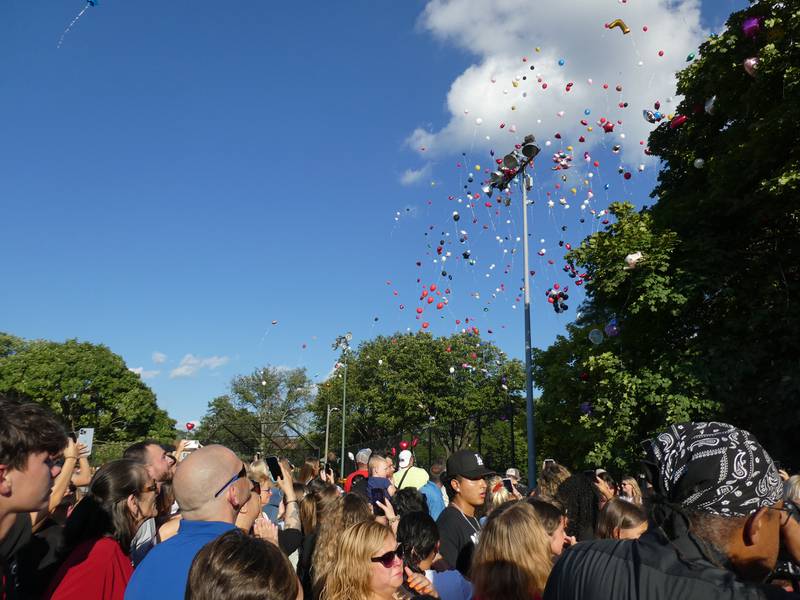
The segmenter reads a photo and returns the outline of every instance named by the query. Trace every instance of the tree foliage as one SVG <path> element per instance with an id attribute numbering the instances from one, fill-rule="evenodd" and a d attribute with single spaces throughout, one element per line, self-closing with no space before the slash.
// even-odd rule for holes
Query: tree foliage
<path id="1" fill-rule="evenodd" d="M 492 427 L 500 413 L 514 407 L 518 414 L 525 401 L 520 395 L 524 384 L 524 368 L 518 360 L 510 360 L 497 347 L 473 334 L 459 334 L 444 338 L 435 338 L 426 333 L 380 336 L 361 344 L 357 350 L 340 359 L 338 369 L 320 386 L 318 395 L 311 408 L 315 418 L 315 430 L 324 431 L 327 405 L 341 407 L 345 359 L 347 363 L 347 445 L 385 438 L 397 441 L 419 436 L 425 440 L 430 427 L 435 446 L 447 454 L 462 447 L 475 447 L 478 430 L 475 415 L 483 413 L 484 443 L 492 444 Z M 337 411 L 331 421 L 331 428 L 340 426 L 340 415 Z M 524 419 L 519 417 L 520 430 Z"/>
<path id="2" fill-rule="evenodd" d="M 112 352 L 106 346 L 71 340 L 61 343 L 41 340 L 26 341 L 1 333 L 0 338 L 0 391 L 13 396 L 18 395 L 44 404 L 61 416 L 69 429 L 76 430 L 81 427 L 94 427 L 97 441 L 128 441 L 149 437 L 165 440 L 175 439 L 174 422 L 157 404 L 155 395 L 138 375 L 128 370 L 122 358 Z"/>
<path id="3" fill-rule="evenodd" d="M 544 391 L 539 407 L 542 445 L 551 453 L 573 464 L 600 463 L 629 468 L 639 454 L 637 443 L 673 422 L 694 419 L 721 418 L 753 431 L 775 455 L 800 466 L 800 454 L 790 432 L 800 416 L 800 378 L 796 375 L 800 356 L 800 324 L 795 317 L 800 286 L 800 206 L 797 201 L 800 184 L 800 131 L 797 116 L 800 105 L 800 51 L 795 41 L 800 33 L 800 11 L 795 4 L 766 0 L 730 16 L 726 32 L 702 44 L 698 59 L 678 75 L 678 92 L 685 96 L 676 112 L 689 118 L 680 128 L 661 125 L 650 137 L 650 150 L 664 161 L 654 195 L 659 200 L 652 208 L 636 213 L 630 204 L 614 204 L 610 208 L 617 221 L 587 239 L 566 257 L 590 274 L 582 315 L 552 347 L 535 354 L 535 380 Z M 620 333 L 595 347 L 586 339 L 591 328 L 601 329 L 612 318 L 618 318 Z M 747 17 L 759 17 L 761 27 L 751 39 L 744 34 L 742 25 Z M 645 258 L 634 270 L 624 270 L 624 256 L 640 250 Z M 742 63 L 751 56 L 759 59 L 755 78 L 746 73 Z"/>
<path id="4" fill-rule="evenodd" d="M 196 435 L 202 440 L 224 444 L 244 456 L 251 455 L 257 451 L 264 453 L 282 451 L 292 444 L 290 440 L 302 437 L 305 427 L 304 418 L 307 406 L 314 393 L 314 387 L 304 368 L 289 369 L 267 366 L 247 375 L 238 375 L 230 381 L 230 394 L 212 399 Z M 302 445 L 307 448 L 308 443 L 303 440 Z"/>

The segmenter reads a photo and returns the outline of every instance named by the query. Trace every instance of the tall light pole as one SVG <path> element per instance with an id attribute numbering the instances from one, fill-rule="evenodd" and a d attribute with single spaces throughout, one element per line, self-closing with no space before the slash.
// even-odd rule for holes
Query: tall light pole
<path id="1" fill-rule="evenodd" d="M 531 176 L 525 174 L 525 168 L 529 166 L 540 150 L 533 135 L 527 135 L 521 145 L 517 145 L 515 149 L 503 158 L 501 168 L 492 174 L 484 192 L 491 196 L 493 189 L 504 191 L 517 176 L 521 179 L 523 202 L 524 307 L 525 346 L 527 439 L 528 451 L 528 482 L 531 487 L 536 483 L 536 461 L 533 394 L 531 355 L 530 287 L 528 229 L 528 206 L 527 193 L 532 184 Z"/>
<path id="2" fill-rule="evenodd" d="M 336 406 L 332 408 L 328 403 L 327 408 L 326 426 L 325 433 L 325 441 L 324 460 L 327 469 L 328 464 L 329 440 L 330 418 L 331 412 L 339 410 Z"/>
<path id="3" fill-rule="evenodd" d="M 353 335 L 349 332 L 344 335 L 337 336 L 333 344 L 333 349 L 342 349 L 343 361 L 343 393 L 341 414 L 342 418 L 341 444 L 340 469 L 340 476 L 343 480 L 345 476 L 345 450 L 346 404 L 347 365 L 347 354 L 349 350 L 349 344 Z"/>

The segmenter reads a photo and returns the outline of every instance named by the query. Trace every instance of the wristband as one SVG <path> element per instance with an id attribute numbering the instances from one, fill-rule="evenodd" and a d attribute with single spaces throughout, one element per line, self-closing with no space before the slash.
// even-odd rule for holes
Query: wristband
<path id="1" fill-rule="evenodd" d="M 295 499 L 293 500 L 287 500 L 286 503 L 287 505 L 291 503 L 297 503 L 299 502 Z"/>

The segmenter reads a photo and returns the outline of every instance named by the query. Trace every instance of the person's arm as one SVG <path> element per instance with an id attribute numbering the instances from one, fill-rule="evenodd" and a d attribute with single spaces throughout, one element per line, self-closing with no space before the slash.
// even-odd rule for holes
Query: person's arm
<path id="1" fill-rule="evenodd" d="M 91 483 L 92 475 L 91 468 L 86 450 L 86 446 L 83 444 L 78 444 L 78 466 L 80 471 L 79 473 L 73 472 L 71 483 L 77 487 L 87 486 Z"/>
<path id="2" fill-rule="evenodd" d="M 283 503 L 285 504 L 284 521 L 284 529 L 295 529 L 300 530 L 301 528 L 299 505 L 295 495 L 291 473 L 288 467 L 282 461 L 280 464 L 282 475 L 277 482 L 283 494 Z"/>

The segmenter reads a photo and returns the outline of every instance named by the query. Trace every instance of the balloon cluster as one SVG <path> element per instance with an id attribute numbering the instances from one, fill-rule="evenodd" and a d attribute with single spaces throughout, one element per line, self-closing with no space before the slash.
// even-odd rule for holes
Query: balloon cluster
<path id="1" fill-rule="evenodd" d="M 575 284 L 580 287 L 585 281 L 590 280 L 586 273 L 579 273 L 575 266 L 569 263 L 564 265 L 563 270 L 572 279 L 576 279 Z"/>
<path id="2" fill-rule="evenodd" d="M 569 287 L 564 287 L 563 291 L 558 283 L 554 283 L 553 287 L 548 289 L 546 293 L 549 303 L 553 305 L 555 313 L 559 314 L 569 309 L 565 302 L 569 297 L 567 293 Z"/>

